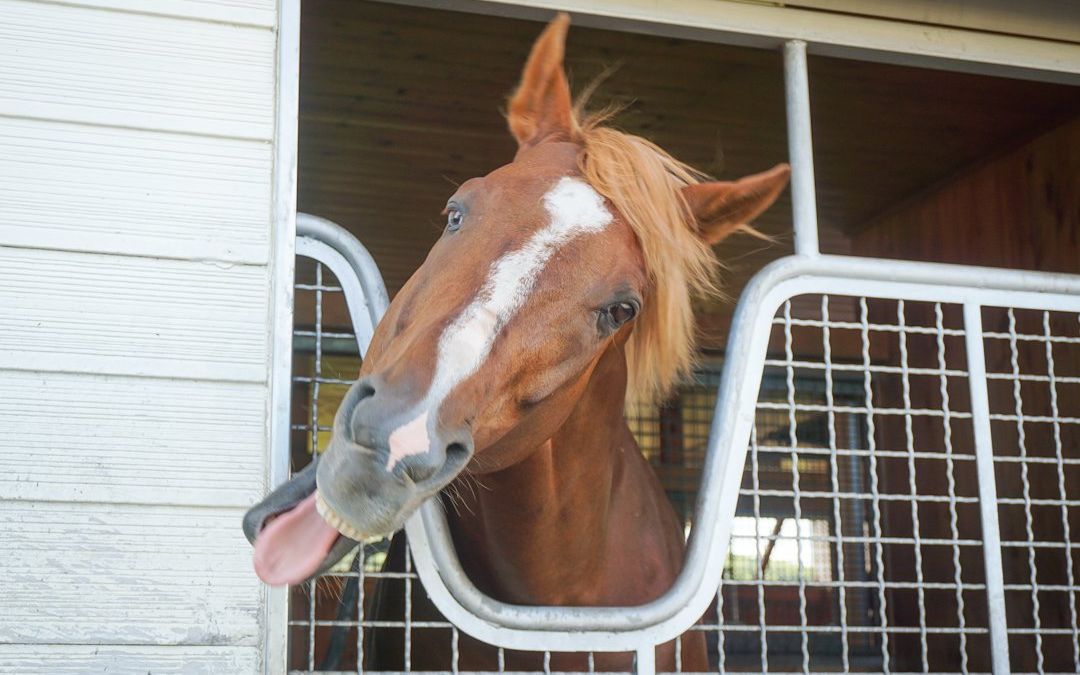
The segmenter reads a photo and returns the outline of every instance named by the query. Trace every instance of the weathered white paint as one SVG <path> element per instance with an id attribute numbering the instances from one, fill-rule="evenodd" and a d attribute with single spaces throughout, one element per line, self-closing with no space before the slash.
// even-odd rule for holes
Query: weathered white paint
<path id="1" fill-rule="evenodd" d="M 4 612 L 0 612 L 0 643 L 258 646 L 260 586 L 251 569 L 250 556 L 236 554 L 249 548 L 238 526 L 243 510 L 231 508 L 162 507 L 142 505 L 14 501 L 0 503 L 0 550 L 0 577 L 3 581 Z"/>
<path id="2" fill-rule="evenodd" d="M 163 675 L 195 675 L 255 673 L 259 668 L 259 650 L 254 647 L 212 646 L 150 646 L 136 645 L 117 647 L 90 645 L 48 645 L 0 645 L 0 673 L 15 675 L 85 675 L 89 673 L 121 673 Z"/>
<path id="3" fill-rule="evenodd" d="M 267 262 L 269 250 L 271 147 L 263 142 L 175 134 L 22 119 L 0 118 L 0 185 L 4 185 L 4 198 L 0 200 L 0 245 L 263 264 Z"/>
<path id="4" fill-rule="evenodd" d="M 275 211 L 274 175 L 295 176 L 295 158 L 275 153 L 278 0 L 74 0 L 62 2 L 0 1 L 0 309 L 0 646 L 0 673 L 126 672 L 249 673 L 262 669 L 266 595 L 251 569 L 251 551 L 239 528 L 243 509 L 265 492 L 269 461 L 270 279 Z M 274 236 L 292 241 L 292 229 Z"/>
<path id="5" fill-rule="evenodd" d="M 0 0 L 0 115 L 215 135 L 270 140 L 273 133 L 274 97 L 274 35 L 271 30 L 48 3 Z"/>
<path id="6" fill-rule="evenodd" d="M 276 92 L 273 184 L 272 251 L 270 264 L 271 302 L 269 317 L 269 349 L 271 361 L 269 371 L 268 430 L 269 446 L 264 474 L 271 489 L 288 478 L 290 470 L 291 419 L 294 281 L 296 248 L 297 212 L 300 43 L 300 0 L 273 0 L 277 9 Z M 267 675 L 285 673 L 288 668 L 288 587 L 264 587 L 261 617 L 263 624 L 262 672 Z"/>
<path id="7" fill-rule="evenodd" d="M 574 238 L 600 231 L 613 220 L 602 197 L 585 181 L 564 176 L 542 199 L 550 220 L 548 225 L 534 233 L 522 247 L 493 262 L 490 275 L 474 299 L 446 329 L 439 339 L 435 373 L 427 393 L 410 420 L 391 433 L 387 470 L 391 470 L 403 457 L 427 452 L 429 448 L 429 428 L 437 419 L 436 413 L 444 399 L 455 387 L 478 370 L 488 355 L 497 334 L 526 302 L 541 272 L 556 251 Z"/>
<path id="8" fill-rule="evenodd" d="M 266 382 L 268 281 L 266 267 L 205 262 L 166 260 L 0 247 L 0 369 L 118 374 L 258 382 Z"/>
<path id="9" fill-rule="evenodd" d="M 277 0 L 154 0 L 150 2 L 143 0 L 65 0 L 65 4 L 143 13 L 169 17 L 182 17 L 244 26 L 275 27 L 277 15 Z"/>
<path id="10" fill-rule="evenodd" d="M 265 388 L 262 384 L 194 381 L 75 374 L 7 371 L 0 375 L 0 500 L 26 500 L 246 507 L 260 499 L 264 489 Z"/>

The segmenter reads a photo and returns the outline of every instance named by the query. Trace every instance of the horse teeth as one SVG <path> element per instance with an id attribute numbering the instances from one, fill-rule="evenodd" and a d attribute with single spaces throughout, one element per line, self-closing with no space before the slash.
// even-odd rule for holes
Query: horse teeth
<path id="1" fill-rule="evenodd" d="M 328 506 L 320 494 L 316 494 L 316 508 L 318 513 L 327 523 L 341 534 L 355 541 L 364 541 L 365 535 L 360 532 L 349 524 Z"/>

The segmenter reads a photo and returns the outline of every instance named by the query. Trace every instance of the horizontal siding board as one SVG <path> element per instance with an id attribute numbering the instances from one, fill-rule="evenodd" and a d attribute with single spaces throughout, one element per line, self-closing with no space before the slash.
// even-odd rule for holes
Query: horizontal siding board
<path id="1" fill-rule="evenodd" d="M 272 139 L 274 112 L 275 34 L 268 29 L 15 0 L 0 1 L 0 115 L 48 119 L 95 124 L 268 140 Z"/>
<path id="2" fill-rule="evenodd" d="M 108 9 L 174 17 L 178 17 L 243 25 L 251 25 L 272 28 L 276 25 L 276 0 L 154 0 L 150 2 L 143 0 L 65 0 L 65 4 L 96 8 Z"/>
<path id="3" fill-rule="evenodd" d="M 192 137 L 166 133 L 77 125 L 35 120 L 0 118 L 0 184 L 4 184 L 4 199 L 0 201 L 0 243 L 27 247 L 255 263 L 265 263 L 268 257 L 270 224 L 272 149 L 268 143 L 209 137 Z"/>
<path id="4" fill-rule="evenodd" d="M 8 371 L 0 374 L 0 465 L 0 499 L 194 505 L 246 507 L 259 500 L 265 488 L 265 389 L 263 385 Z"/>
<path id="5" fill-rule="evenodd" d="M 243 510 L 11 501 L 0 503 L 0 551 L 0 576 L 3 580 L 4 611 L 0 613 L 0 643 L 96 644 L 258 645 L 261 586 L 252 570 L 250 549 L 239 528 Z"/>
<path id="6" fill-rule="evenodd" d="M 0 369 L 151 376 L 266 383 L 268 341 L 266 333 L 269 289 L 266 267 L 63 252 L 0 247 Z"/>
<path id="7" fill-rule="evenodd" d="M 259 650 L 255 647 L 123 646 L 70 645 L 0 645 L 0 673 L 15 675 L 85 675 L 89 673 L 104 673 L 120 675 L 198 675 L 256 673 L 259 669 Z"/>

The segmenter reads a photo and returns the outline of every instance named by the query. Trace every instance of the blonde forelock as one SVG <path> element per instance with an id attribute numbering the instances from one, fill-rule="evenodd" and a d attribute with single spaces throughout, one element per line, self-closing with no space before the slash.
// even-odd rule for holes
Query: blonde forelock
<path id="1" fill-rule="evenodd" d="M 649 285 L 642 309 L 627 344 L 628 374 L 627 402 L 647 404 L 661 401 L 668 397 L 673 386 L 692 369 L 696 352 L 696 329 L 692 298 L 718 294 L 717 274 L 718 262 L 711 248 L 698 236 L 697 225 L 681 192 L 683 187 L 701 182 L 706 176 L 672 157 L 649 140 L 603 125 L 609 115 L 604 113 L 587 117 L 578 123 L 577 140 L 584 149 L 579 158 L 579 167 L 585 179 L 612 204 L 636 235 L 643 253 Z"/>

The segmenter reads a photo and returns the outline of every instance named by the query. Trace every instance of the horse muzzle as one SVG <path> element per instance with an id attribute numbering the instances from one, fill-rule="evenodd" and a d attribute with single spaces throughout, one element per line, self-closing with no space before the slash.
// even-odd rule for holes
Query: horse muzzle
<path id="1" fill-rule="evenodd" d="M 327 571 L 353 548 L 359 542 L 341 534 L 322 519 L 317 510 L 317 498 L 316 481 L 319 457 L 315 457 L 309 465 L 291 479 L 278 487 L 245 513 L 242 524 L 244 534 L 255 549 L 254 564 L 257 575 L 269 585 L 300 584 Z"/>
<path id="2" fill-rule="evenodd" d="M 434 496 L 464 469 L 473 455 L 471 435 L 466 432 L 450 434 L 430 432 L 431 446 L 424 452 L 412 453 L 401 461 L 392 460 L 389 435 L 378 422 L 393 418 L 381 412 L 378 398 L 364 393 L 372 388 L 361 381 L 350 390 L 338 414 L 330 447 L 307 467 L 247 512 L 242 523 L 245 534 L 254 547 L 254 571 L 269 585 L 300 584 L 327 571 L 361 541 L 391 533 L 401 528 L 412 513 L 426 500 Z"/>

